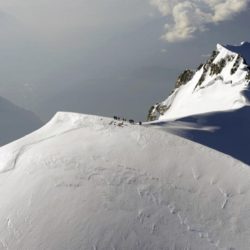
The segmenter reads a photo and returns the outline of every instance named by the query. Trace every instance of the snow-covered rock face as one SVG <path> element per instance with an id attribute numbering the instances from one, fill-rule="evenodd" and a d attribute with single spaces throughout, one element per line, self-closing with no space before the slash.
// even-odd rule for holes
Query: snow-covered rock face
<path id="1" fill-rule="evenodd" d="M 234 159 L 192 142 L 159 130 L 126 123 L 120 124 L 111 119 L 70 113 L 58 113 L 46 126 L 31 134 L 0 149 L 0 249 L 7 250 L 45 250 L 66 250 L 93 249 L 106 250 L 115 249 L 119 250 L 130 249 L 137 250 L 184 249 L 203 250 L 232 249 L 249 250 L 250 240 L 249 224 L 250 220 L 250 173 L 248 167 Z"/>
<path id="2" fill-rule="evenodd" d="M 200 65 L 194 74 L 191 70 L 187 70 L 177 79 L 176 87 L 171 95 L 164 101 L 151 107 L 148 117 L 148 120 L 154 120 L 158 119 L 163 120 L 169 119 L 169 120 L 196 114 L 217 111 L 230 110 L 240 108 L 248 104 L 248 97 L 242 93 L 249 89 L 250 75 L 250 68 L 248 64 L 250 61 L 250 44 L 245 42 L 238 46 L 223 46 L 218 44 L 216 49 L 212 54 L 205 64 Z"/>

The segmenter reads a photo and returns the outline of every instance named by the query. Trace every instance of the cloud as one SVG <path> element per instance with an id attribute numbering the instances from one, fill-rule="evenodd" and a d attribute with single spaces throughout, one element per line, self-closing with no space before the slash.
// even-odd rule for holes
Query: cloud
<path id="1" fill-rule="evenodd" d="M 184 41 L 193 38 L 196 32 L 202 32 L 206 30 L 208 24 L 217 24 L 224 21 L 232 19 L 235 15 L 246 9 L 246 8 L 250 0 L 193 0 L 189 1 L 169 0 L 150 0 L 151 4 L 157 8 L 160 12 L 167 20 L 165 27 L 166 33 L 161 37 L 165 40 L 169 42 Z"/>

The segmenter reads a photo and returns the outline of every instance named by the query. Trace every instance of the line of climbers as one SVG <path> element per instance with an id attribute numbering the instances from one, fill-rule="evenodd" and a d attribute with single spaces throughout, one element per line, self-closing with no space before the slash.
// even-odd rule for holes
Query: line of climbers
<path id="1" fill-rule="evenodd" d="M 127 120 L 128 119 L 117 117 L 119 116 L 114 116 L 114 118 L 113 116 L 114 120 L 122 121 L 126 122 Z M 129 119 L 128 122 L 131 124 L 135 124 L 135 121 L 133 119 Z M 142 125 L 142 122 L 140 121 L 137 123 L 140 125 Z"/>

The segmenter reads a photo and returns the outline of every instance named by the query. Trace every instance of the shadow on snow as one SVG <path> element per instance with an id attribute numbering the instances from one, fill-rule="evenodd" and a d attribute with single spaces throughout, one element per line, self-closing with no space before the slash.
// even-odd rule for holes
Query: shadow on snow
<path id="1" fill-rule="evenodd" d="M 151 125 L 159 125 L 161 129 L 166 130 L 172 133 L 183 137 L 217 150 L 229 155 L 249 165 L 250 165 L 250 106 L 245 106 L 243 108 L 231 111 L 221 112 L 216 112 L 192 116 L 179 119 L 175 121 L 157 122 Z"/>

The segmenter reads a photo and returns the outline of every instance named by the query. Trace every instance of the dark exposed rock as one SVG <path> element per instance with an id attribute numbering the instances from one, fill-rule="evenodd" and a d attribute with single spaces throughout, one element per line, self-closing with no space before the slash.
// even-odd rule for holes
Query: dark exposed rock
<path id="1" fill-rule="evenodd" d="M 160 104 L 156 106 L 156 108 L 157 112 L 161 115 L 164 115 L 165 111 L 166 112 L 168 108 L 166 105 L 162 105 Z"/>
<path id="2" fill-rule="evenodd" d="M 221 59 L 218 63 L 214 64 L 214 63 L 211 64 L 210 69 L 210 75 L 217 75 L 221 73 L 223 69 L 226 65 L 226 61 L 225 59 Z"/>
<path id="3" fill-rule="evenodd" d="M 164 115 L 164 114 L 168 109 L 170 107 L 165 106 L 167 105 L 159 104 L 158 103 L 156 104 L 150 108 L 148 113 L 147 120 L 148 121 L 153 121 L 157 119 L 160 115 Z"/>
<path id="4" fill-rule="evenodd" d="M 219 75 L 222 71 L 223 69 L 226 65 L 227 61 L 232 61 L 234 58 L 234 56 L 227 56 L 226 58 L 222 58 L 219 62 L 215 63 L 214 62 L 215 59 L 219 52 L 217 51 L 213 51 L 211 57 L 207 60 L 206 64 L 203 65 L 203 72 L 196 86 L 197 87 L 201 85 L 205 79 L 209 71 L 209 74 L 210 76 L 215 75 Z"/>
<path id="5" fill-rule="evenodd" d="M 204 65 L 205 64 L 200 64 L 197 69 L 198 70 L 200 70 Z"/>
<path id="6" fill-rule="evenodd" d="M 157 119 L 157 117 L 155 113 L 155 109 L 156 105 L 159 105 L 157 104 L 152 106 L 151 106 L 148 113 L 147 120 L 148 121 L 153 121 Z"/>
<path id="7" fill-rule="evenodd" d="M 245 78 L 247 81 L 250 81 L 250 72 L 249 70 Z"/>
<path id="8" fill-rule="evenodd" d="M 175 94 L 174 93 L 179 91 L 179 87 L 188 83 L 192 79 L 197 72 L 199 73 L 196 76 L 200 75 L 196 85 L 193 91 L 195 91 L 197 87 L 204 88 L 211 85 L 209 80 L 213 81 L 220 80 L 225 84 L 231 84 L 234 82 L 229 79 L 224 79 L 222 74 L 223 70 L 226 66 L 231 67 L 231 74 L 234 74 L 238 69 L 241 65 L 241 70 L 247 72 L 245 79 L 250 85 L 250 67 L 247 63 L 245 59 L 239 54 L 231 53 L 225 56 L 222 55 L 223 58 L 217 58 L 218 54 L 220 53 L 219 50 L 214 50 L 211 55 L 207 60 L 205 64 L 200 64 L 196 71 L 191 70 L 187 68 L 178 78 L 175 85 L 175 89 L 171 93 L 171 98 L 167 105 L 163 103 L 158 103 L 151 107 L 148 114 L 147 121 L 153 121 L 159 118 L 159 116 L 164 115 L 171 105 L 171 99 L 173 99 Z M 203 84 L 206 79 L 208 79 L 204 85 Z"/>
<path id="9" fill-rule="evenodd" d="M 229 56 L 229 54 L 226 58 L 226 60 L 230 62 L 234 60 L 234 56 L 232 55 Z"/>
<path id="10" fill-rule="evenodd" d="M 239 67 L 240 63 L 242 59 L 240 55 L 237 55 L 237 57 L 231 70 L 231 74 L 234 74 L 237 70 Z"/>
<path id="11" fill-rule="evenodd" d="M 210 75 L 216 75 L 220 73 L 221 71 L 221 70 L 218 64 L 211 64 Z"/>
<path id="12" fill-rule="evenodd" d="M 196 86 L 196 87 L 200 86 L 205 79 L 207 73 L 209 69 L 213 63 L 213 62 L 219 53 L 219 51 L 215 50 L 214 50 L 211 55 L 209 59 L 207 61 L 203 66 L 203 72 Z M 216 71 L 218 71 L 217 66 L 213 66 L 213 70 Z"/>
<path id="13" fill-rule="evenodd" d="M 219 51 L 218 50 L 214 50 L 211 55 L 209 59 L 207 60 L 206 64 L 210 65 L 212 63 L 219 53 Z"/>
<path id="14" fill-rule="evenodd" d="M 204 71 L 199 80 L 196 86 L 196 87 L 201 85 L 202 83 L 205 79 L 205 78 L 207 71 L 204 70 Z"/>
<path id="15" fill-rule="evenodd" d="M 180 87 L 181 85 L 185 85 L 186 83 L 192 79 L 195 73 L 195 72 L 189 69 L 186 69 L 178 78 L 175 85 L 176 88 Z"/>

